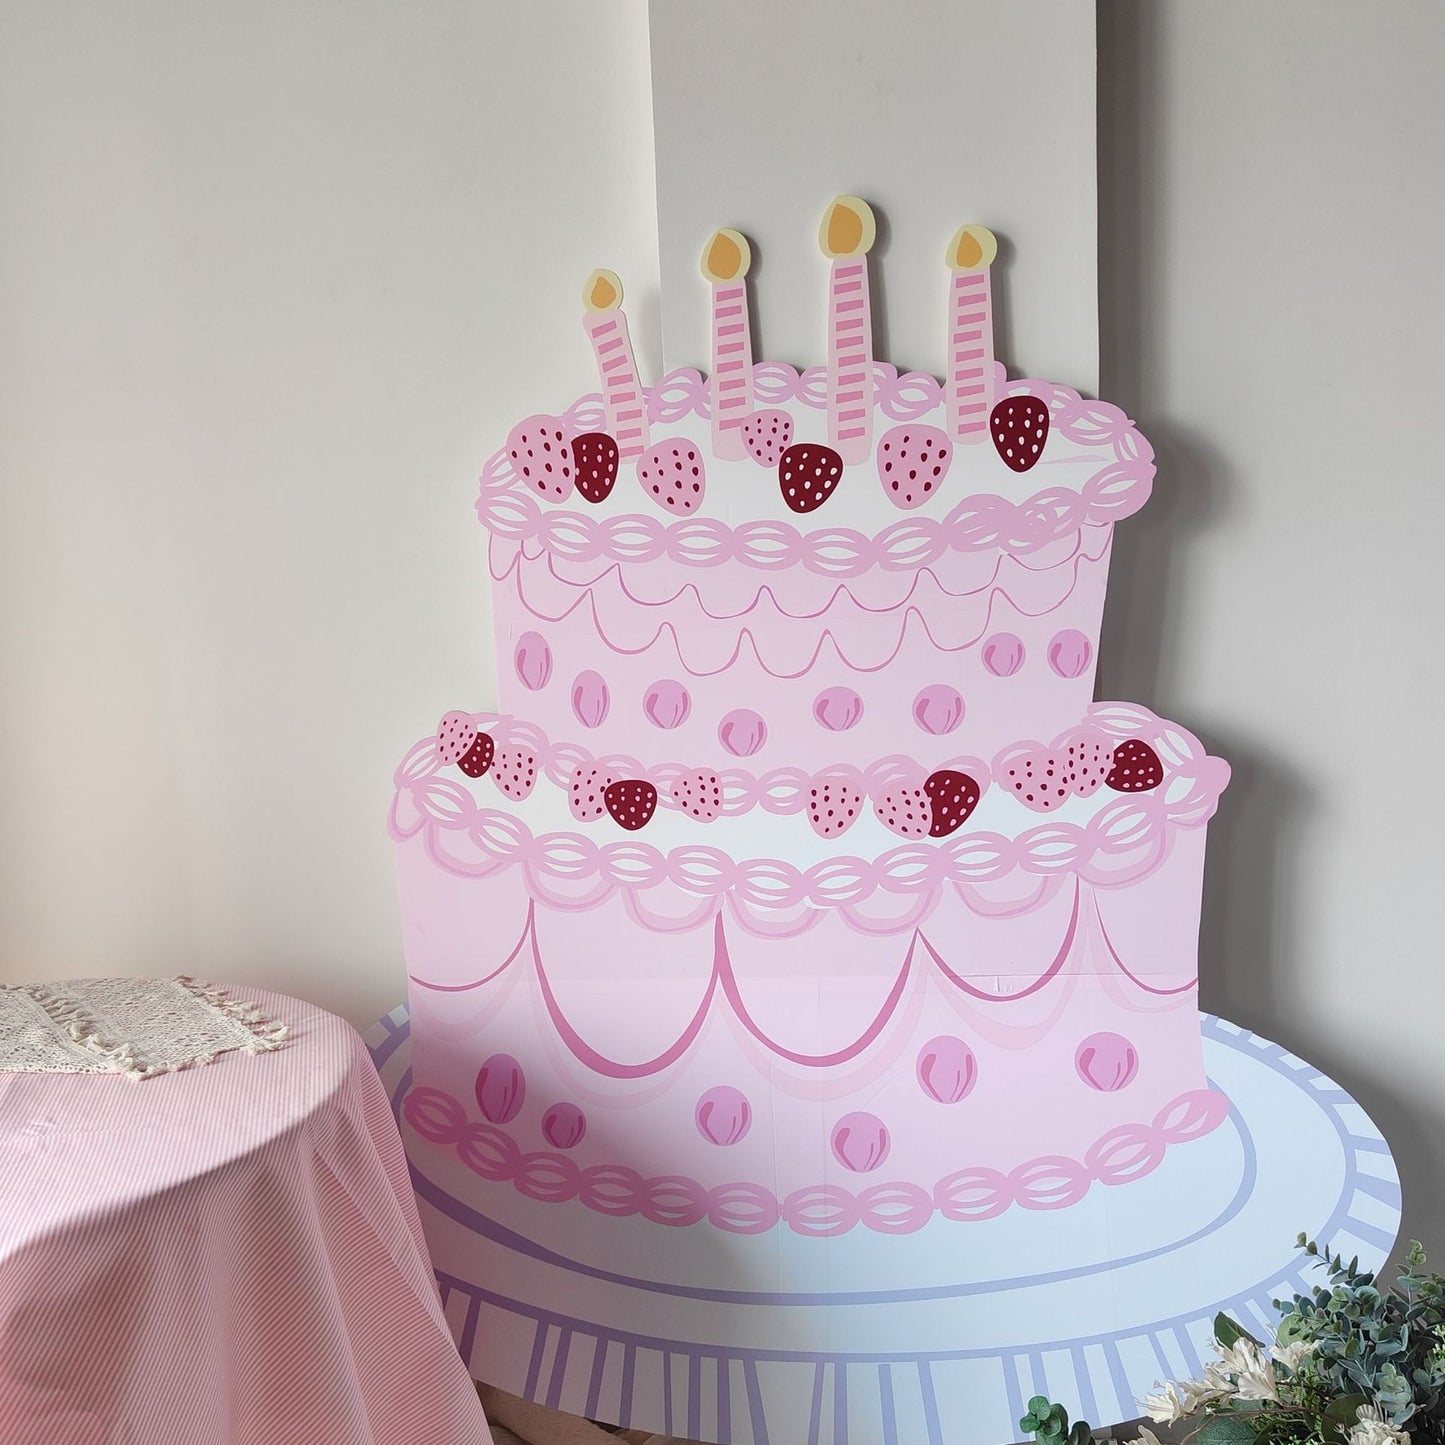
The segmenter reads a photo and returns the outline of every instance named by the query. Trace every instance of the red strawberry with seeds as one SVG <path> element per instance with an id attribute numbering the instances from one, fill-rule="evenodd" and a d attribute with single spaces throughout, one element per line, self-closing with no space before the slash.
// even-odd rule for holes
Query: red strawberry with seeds
<path id="1" fill-rule="evenodd" d="M 1149 791 L 1159 786 L 1163 781 L 1164 771 L 1158 755 L 1151 745 L 1139 739 L 1130 738 L 1120 743 L 1113 751 L 1113 766 L 1105 780 L 1106 786 L 1116 791 L 1125 792 Z"/>
<path id="2" fill-rule="evenodd" d="M 507 451 L 516 474 L 527 486 L 549 500 L 562 501 L 572 492 L 574 485 L 573 459 L 563 422 L 555 416 L 535 415 L 520 422 L 510 432 L 507 442 Z"/>
<path id="3" fill-rule="evenodd" d="M 478 730 L 470 715 L 459 711 L 453 711 L 444 715 L 439 723 L 436 735 L 436 753 L 441 766 L 455 765 L 471 748 L 476 738 Z"/>
<path id="4" fill-rule="evenodd" d="M 800 514 L 815 511 L 832 495 L 842 474 L 843 464 L 840 454 L 830 447 L 814 443 L 798 443 L 785 448 L 778 465 L 778 476 L 783 499 L 790 509 Z"/>
<path id="5" fill-rule="evenodd" d="M 905 838 L 920 838 L 927 836 L 932 826 L 932 808 L 929 798 L 922 788 L 899 786 L 885 791 L 874 803 L 875 813 L 881 822 L 893 832 Z"/>
<path id="6" fill-rule="evenodd" d="M 929 498 L 944 479 L 951 464 L 953 450 L 947 434 L 935 427 L 911 424 L 891 428 L 879 442 L 875 458 L 879 476 L 885 494 L 894 505 L 906 510 L 918 507 Z"/>
<path id="7" fill-rule="evenodd" d="M 968 774 L 953 770 L 939 770 L 930 775 L 922 786 L 931 806 L 931 823 L 929 837 L 947 837 L 961 827 L 977 806 L 980 798 L 980 790 L 976 781 Z"/>
<path id="8" fill-rule="evenodd" d="M 607 811 L 620 826 L 630 831 L 641 829 L 650 821 L 657 806 L 658 796 L 655 786 L 644 780 L 631 779 L 614 782 L 604 790 L 604 800 Z"/>
<path id="9" fill-rule="evenodd" d="M 538 760 L 536 755 L 531 749 L 518 745 L 505 745 L 497 748 L 493 764 L 493 777 L 498 787 L 505 796 L 517 801 L 525 800 L 534 788 L 537 776 Z"/>
<path id="10" fill-rule="evenodd" d="M 700 822 L 712 822 L 722 813 L 722 792 L 719 778 L 716 773 L 704 768 L 681 775 L 672 785 L 671 795 L 682 811 Z"/>
<path id="11" fill-rule="evenodd" d="M 670 438 L 656 444 L 637 459 L 637 475 L 645 491 L 663 510 L 674 514 L 689 513 L 697 509 L 703 498 L 705 486 L 705 471 L 702 457 L 695 446 L 684 438 Z"/>
<path id="12" fill-rule="evenodd" d="M 1040 398 L 1026 395 L 1005 398 L 997 403 L 990 414 L 990 433 L 997 451 L 1004 462 L 1013 470 L 1020 473 L 1030 470 L 1041 457 L 1049 430 L 1049 416 L 1047 406 Z"/>
<path id="13" fill-rule="evenodd" d="M 835 778 L 820 777 L 815 779 L 810 786 L 806 807 L 810 825 L 819 836 L 825 838 L 837 837 L 851 827 L 861 811 L 865 800 L 863 792 L 852 783 Z"/>
<path id="14" fill-rule="evenodd" d="M 605 432 L 591 432 L 574 437 L 571 443 L 571 452 L 576 474 L 575 483 L 577 491 L 589 502 L 597 504 L 606 500 L 613 488 L 618 474 L 619 462 L 619 450 L 615 439 Z"/>
<path id="15" fill-rule="evenodd" d="M 616 779 L 615 774 L 595 764 L 583 763 L 576 768 L 569 785 L 569 809 L 576 820 L 587 822 L 601 818 L 606 812 L 605 791 Z"/>
<path id="16" fill-rule="evenodd" d="M 478 779 L 485 774 L 492 765 L 495 750 L 493 740 L 489 734 L 479 731 L 467 752 L 458 760 L 457 765 L 466 775 Z"/>
<path id="17" fill-rule="evenodd" d="M 776 467 L 791 443 L 793 434 L 793 422 L 787 412 L 776 409 L 753 411 L 742 423 L 742 437 L 749 452 L 758 463 L 770 469 Z"/>
<path id="18" fill-rule="evenodd" d="M 999 782 L 1013 791 L 1021 802 L 1036 812 L 1050 812 L 1066 802 L 1074 789 L 1066 759 L 1038 745 L 1017 749 L 1002 760 L 1002 766 L 995 764 L 995 774 Z"/>

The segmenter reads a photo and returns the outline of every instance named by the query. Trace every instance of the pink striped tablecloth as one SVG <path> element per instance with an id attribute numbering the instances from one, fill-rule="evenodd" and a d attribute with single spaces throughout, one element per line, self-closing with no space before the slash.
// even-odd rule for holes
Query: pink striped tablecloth
<path id="1" fill-rule="evenodd" d="M 292 1028 L 286 1048 L 268 1055 L 227 1054 L 208 1065 L 139 1082 L 112 1075 L 0 1073 L 0 1441 L 5 1445 L 453 1445 L 491 1445 L 487 1424 L 442 1315 L 399 1139 L 384 1091 L 358 1035 L 341 1020 L 305 1003 L 250 990 L 240 992 Z"/>

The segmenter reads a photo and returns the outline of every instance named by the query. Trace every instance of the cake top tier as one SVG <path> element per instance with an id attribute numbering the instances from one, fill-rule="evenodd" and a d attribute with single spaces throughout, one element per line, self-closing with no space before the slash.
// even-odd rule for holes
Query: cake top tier
<path id="1" fill-rule="evenodd" d="M 612 271 L 594 271 L 583 288 L 584 328 L 598 365 L 600 389 L 559 414 L 536 414 L 518 423 L 484 469 L 477 511 L 496 540 L 567 565 L 647 563 L 665 559 L 703 569 L 731 563 L 766 572 L 795 567 L 840 580 L 872 570 L 917 570 L 952 552 L 989 551 L 1027 557 L 1090 526 L 1109 525 L 1142 507 L 1153 481 L 1152 450 L 1119 409 L 1045 382 L 1009 380 L 994 357 L 991 268 L 998 246 L 989 230 L 962 226 L 946 247 L 948 372 L 943 382 L 882 364 L 873 357 L 867 254 L 876 232 L 871 208 L 855 197 L 839 196 L 823 215 L 818 244 L 829 262 L 827 364 L 810 370 L 753 361 L 746 288 L 751 248 L 739 232 L 720 229 L 704 246 L 701 269 L 711 295 L 712 375 L 679 369 L 651 389 L 642 385 L 621 306 L 623 285 Z"/>

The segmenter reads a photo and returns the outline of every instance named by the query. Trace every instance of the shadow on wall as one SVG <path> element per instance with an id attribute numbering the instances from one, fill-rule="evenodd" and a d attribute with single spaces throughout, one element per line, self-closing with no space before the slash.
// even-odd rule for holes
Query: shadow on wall
<path id="1" fill-rule="evenodd" d="M 1215 525 L 1243 485 L 1222 436 L 1211 441 L 1170 428 L 1166 384 L 1169 349 L 1160 338 L 1156 300 L 1168 284 L 1162 203 L 1170 177 L 1159 140 L 1169 120 L 1163 92 L 1162 31 L 1167 15 L 1129 0 L 1098 0 L 1098 68 L 1101 394 L 1135 418 L 1156 449 L 1159 485 L 1147 508 L 1116 531 L 1101 644 L 1100 697 L 1133 699 L 1175 717 L 1176 680 L 1189 665 L 1178 634 L 1192 540 Z M 1202 1006 L 1285 1045 L 1333 1077 L 1370 1112 L 1390 1141 L 1403 1181 L 1407 1211 L 1403 1235 L 1440 1239 L 1438 1222 L 1416 1220 L 1412 1212 L 1445 1195 L 1445 1174 L 1435 1157 L 1445 1129 L 1445 1110 L 1426 1118 L 1378 1082 L 1359 1053 L 1336 1054 L 1297 1030 L 1295 1000 L 1312 976 L 1294 921 L 1304 903 L 1297 872 L 1301 841 L 1325 780 L 1301 777 L 1257 735 L 1211 731 L 1205 719 L 1200 721 L 1209 750 L 1230 760 L 1234 778 L 1210 827 L 1200 948 Z"/>

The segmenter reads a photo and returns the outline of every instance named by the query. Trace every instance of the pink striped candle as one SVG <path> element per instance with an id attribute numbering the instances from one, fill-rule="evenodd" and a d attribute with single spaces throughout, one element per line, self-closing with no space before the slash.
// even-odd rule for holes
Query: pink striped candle
<path id="1" fill-rule="evenodd" d="M 945 255 L 952 274 L 950 292 L 946 404 L 949 434 L 956 443 L 972 443 L 986 439 L 994 397 L 994 356 L 990 269 L 997 252 L 997 240 L 987 228 L 966 224 L 957 231 Z"/>
<path id="2" fill-rule="evenodd" d="M 739 459 L 747 455 L 741 426 L 754 407 L 751 341 L 745 282 L 751 259 L 749 243 L 739 232 L 729 229 L 716 230 L 701 256 L 701 271 L 712 287 L 711 326 L 712 373 L 710 378 L 713 451 L 718 458 Z"/>
<path id="3" fill-rule="evenodd" d="M 600 269 L 592 271 L 583 289 L 585 313 L 582 321 L 597 360 L 605 417 L 605 429 L 617 443 L 620 460 L 638 457 L 650 444 L 644 395 L 630 341 L 626 320 L 621 310 L 622 288 L 619 278 L 609 270 Z"/>
<path id="4" fill-rule="evenodd" d="M 873 386 L 871 332 L 867 256 L 876 236 L 876 222 L 868 204 L 855 196 L 837 196 L 828 208 L 819 229 L 819 247 L 832 261 L 829 284 L 827 406 L 830 443 L 846 465 L 866 462 L 871 449 Z"/>

